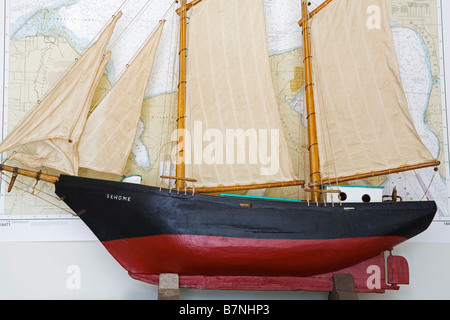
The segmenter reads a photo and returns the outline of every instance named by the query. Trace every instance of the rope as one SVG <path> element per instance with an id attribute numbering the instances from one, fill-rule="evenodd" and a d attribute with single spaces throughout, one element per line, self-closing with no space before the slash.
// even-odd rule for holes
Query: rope
<path id="1" fill-rule="evenodd" d="M 328 146 L 323 146 L 324 154 L 326 159 L 321 158 L 323 166 L 324 160 L 326 160 L 327 164 L 327 169 L 329 172 L 333 171 L 336 178 L 336 186 L 339 191 L 340 185 L 338 179 L 338 172 L 334 155 L 334 150 L 332 142 L 331 144 L 331 139 L 327 139 L 328 141 Z M 331 135 L 330 129 L 327 112 L 320 112 L 320 108 L 319 102 L 316 106 L 315 114 L 316 116 L 316 121 L 320 122 L 315 126 L 318 128 L 320 127 L 321 132 L 324 137 L 327 135 L 329 138 Z M 316 90 L 315 92 L 317 101 L 322 101 L 321 105 L 323 105 L 324 95 L 323 91 L 320 91 L 319 97 Z M 321 184 L 323 187 L 323 172 L 320 172 Z M 340 194 L 338 197 L 340 206 L 342 204 Z M 314 38 L 312 36 L 310 41 L 311 45 L 314 42 Z M 315 57 L 311 56 L 305 58 L 305 60 L 309 58 L 311 60 Z M 333 194 L 331 197 L 333 206 L 334 206 Z M 325 121 L 319 121 L 322 116 Z M 323 139 L 323 145 L 326 139 Z M 326 202 L 326 194 L 324 197 Z M 310 18 L 314 20 L 314 17 Z M 331 157 L 331 163 L 329 160 Z M 307 85 L 305 89 L 306 92 Z M 331 186 L 331 180 L 330 183 Z"/>
<path id="2" fill-rule="evenodd" d="M 161 165 L 161 158 L 163 164 L 162 175 L 166 175 L 171 176 L 174 168 L 171 157 L 171 152 L 174 142 L 170 140 L 171 133 L 175 127 L 175 123 L 171 120 L 175 113 L 176 115 L 176 103 L 175 95 L 172 93 L 168 103 L 167 101 L 168 97 L 166 93 L 164 100 L 164 109 L 163 114 L 166 115 L 168 107 L 167 129 L 164 136 L 164 130 L 161 131 L 160 140 L 160 155 L 163 154 L 163 158 L 159 157 L 156 159 L 160 159 L 160 167 Z M 168 73 L 166 80 L 166 85 L 169 86 L 169 74 L 171 74 L 170 91 L 174 94 L 177 80 L 176 77 L 178 41 L 174 41 L 179 38 L 179 21 L 175 9 L 173 12 L 174 17 L 172 20 L 171 46 L 173 46 L 171 49 L 173 59 L 172 68 L 172 72 Z M 159 182 L 160 187 L 162 187 L 163 181 L 157 174 L 156 186 Z M 168 59 L 168 70 L 171 62 L 170 59 Z M 169 168 L 165 168 L 168 161 L 170 165 Z M 166 86 L 166 92 L 169 92 L 168 88 Z M 169 188 L 171 183 L 169 180 Z M 159 170 L 161 173 L 161 168 Z"/>
<path id="3" fill-rule="evenodd" d="M 146 3 L 132 20 L 126 27 L 109 49 L 110 50 L 112 50 L 118 43 L 123 37 L 125 34 L 131 27 L 136 21 L 144 12 L 147 8 L 152 0 L 148 0 Z M 173 2 L 166 11 L 163 16 L 160 20 L 160 22 L 165 19 L 168 14 L 173 6 L 175 5 L 175 2 Z M 144 42 L 144 44 L 151 37 L 155 30 L 156 30 L 157 26 L 152 30 L 149 37 Z M 133 57 L 131 60 L 135 59 Z M 139 49 L 138 52 L 140 51 Z"/>
<path id="4" fill-rule="evenodd" d="M 141 16 L 144 11 L 148 6 L 152 0 L 148 0 L 146 3 L 132 20 L 126 27 L 123 32 L 119 35 L 115 42 L 113 43 L 109 49 L 110 50 L 112 50 L 123 37 L 125 33 L 129 30 L 136 20 Z"/>
<path id="5" fill-rule="evenodd" d="M 103 32 L 106 27 L 114 18 L 123 8 L 129 0 L 125 0 L 119 8 L 115 13 L 107 22 L 99 31 L 93 38 L 90 43 L 86 46 L 86 50 L 85 51 L 96 41 L 99 35 Z"/>
<path id="6" fill-rule="evenodd" d="M 435 168 L 434 171 L 434 173 L 430 182 L 427 188 L 428 189 L 424 189 L 418 177 L 418 174 L 416 170 L 414 171 L 415 173 L 416 178 L 419 182 L 419 186 L 420 184 L 424 192 L 424 195 L 422 197 L 420 201 L 423 201 L 426 196 L 427 200 L 427 201 L 431 201 L 430 200 L 428 196 L 428 193 L 430 189 L 436 175 L 438 171 L 438 168 Z"/>
<path id="7" fill-rule="evenodd" d="M 149 35 L 142 44 L 141 46 L 127 64 L 126 64 L 124 69 L 122 70 L 117 78 L 118 80 L 123 75 L 130 65 L 134 60 L 145 45 L 150 38 L 151 38 L 158 27 L 166 17 L 170 10 L 174 6 L 174 2 L 166 11 L 164 15 L 157 25 L 154 28 Z M 133 19 L 127 26 L 123 32 L 121 33 L 117 39 L 108 50 L 111 51 L 123 37 L 124 35 L 130 28 L 138 18 L 142 15 L 144 11 L 149 5 L 152 0 L 149 0 Z M 105 91 L 101 97 L 98 100 L 94 106 L 90 108 L 89 115 L 94 111 L 109 92 L 110 91 Z"/>

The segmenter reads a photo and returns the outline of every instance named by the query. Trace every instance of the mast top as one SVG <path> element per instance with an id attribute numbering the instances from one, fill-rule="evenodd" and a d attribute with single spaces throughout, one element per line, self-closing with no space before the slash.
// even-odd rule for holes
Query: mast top
<path id="1" fill-rule="evenodd" d="M 334 0 L 326 0 L 314 10 L 308 14 L 306 19 L 304 15 L 302 18 L 299 22 L 299 25 L 302 26 L 305 21 L 311 19 L 312 17 L 318 13 L 323 9 Z M 306 0 L 302 0 L 302 2 L 306 2 Z M 307 3 L 308 6 L 311 3 Z"/>
<path id="2" fill-rule="evenodd" d="M 183 10 L 187 11 L 199 3 L 203 1 L 204 0 L 194 0 L 184 6 L 183 5 L 179 8 L 176 11 L 179 16 L 180 14 Z M 187 0 L 182 0 L 180 1 L 184 2 L 182 1 L 187 2 Z"/>

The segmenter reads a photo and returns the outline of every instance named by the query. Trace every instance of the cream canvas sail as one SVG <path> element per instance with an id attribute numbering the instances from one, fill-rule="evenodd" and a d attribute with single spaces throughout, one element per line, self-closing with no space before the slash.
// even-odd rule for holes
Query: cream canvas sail
<path id="1" fill-rule="evenodd" d="M 162 21 L 156 30 L 108 94 L 102 100 L 88 119 L 79 144 L 79 152 L 80 166 L 101 172 L 122 175 L 129 156 L 136 133 L 140 117 L 145 92 L 151 73 L 157 49 L 163 29 L 164 21 Z"/>
<path id="2" fill-rule="evenodd" d="M 348 177 L 369 173 L 374 174 L 393 169 L 407 169 L 413 166 L 432 166 L 438 164 L 422 142 L 413 124 L 403 87 L 385 0 L 335 0 L 312 19 L 311 26 L 311 41 L 317 120 L 317 128 L 321 173 L 323 180 Z"/>
<path id="3" fill-rule="evenodd" d="M 17 160 L 28 166 L 36 168 L 43 167 L 50 167 L 74 175 L 78 174 L 78 154 L 77 150 L 78 142 L 84 126 L 95 90 L 110 58 L 110 53 L 105 54 L 106 47 L 110 39 L 116 24 L 123 13 L 119 12 L 101 34 L 98 39 L 79 59 L 71 69 L 64 77 L 45 97 L 7 138 L 0 144 L 0 152 L 22 147 L 31 152 L 17 152 L 10 157 L 11 160 Z"/>
<path id="4" fill-rule="evenodd" d="M 186 141 L 186 176 L 198 180 L 194 187 L 210 187 L 261 184 L 297 180 L 293 171 L 278 112 L 270 70 L 263 1 L 259 0 L 223 0 L 209 1 L 205 0 L 193 7 L 189 22 L 187 82 L 187 102 L 186 127 L 191 141 Z"/>

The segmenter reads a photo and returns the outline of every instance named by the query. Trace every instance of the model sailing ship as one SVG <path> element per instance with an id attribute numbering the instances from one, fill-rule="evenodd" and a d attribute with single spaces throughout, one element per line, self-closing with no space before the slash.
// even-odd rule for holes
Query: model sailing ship
<path id="1" fill-rule="evenodd" d="M 10 189 L 18 173 L 55 184 L 56 193 L 86 224 L 115 258 L 135 279 L 157 284 L 159 274 L 178 273 L 182 286 L 210 289 L 221 288 L 297 289 L 293 279 L 313 277 L 349 268 L 374 258 L 427 229 L 436 214 L 436 205 L 433 201 L 327 204 L 321 201 L 325 185 L 439 165 L 421 141 L 413 125 L 401 83 L 391 30 L 384 0 L 327 0 L 310 14 L 306 1 L 302 0 L 305 78 L 311 178 L 306 187 L 313 201 L 293 202 L 278 200 L 212 196 L 205 193 L 305 185 L 293 172 L 279 116 L 270 73 L 263 0 L 197 0 L 189 2 L 182 0 L 178 11 L 180 22 L 177 165 L 175 177 L 165 176 L 161 178 L 177 180 L 175 190 L 121 182 L 76 177 L 79 168 L 122 175 L 135 137 L 145 91 L 164 23 L 159 26 L 114 87 L 90 115 L 89 108 L 97 85 L 111 56 L 105 50 L 121 12 L 117 14 L 99 37 L 58 84 L 16 129 L 0 144 L 0 151 L 14 150 L 23 145 L 34 153 L 12 153 L 7 160 L 17 160 L 29 167 L 57 169 L 64 173 L 58 176 L 2 165 L 1 170 L 13 172 Z M 266 163 L 226 165 L 222 160 L 209 165 L 186 159 L 189 149 L 182 130 L 192 130 L 199 122 L 204 130 L 214 129 L 224 133 L 230 129 L 261 132 L 277 132 L 279 137 L 277 170 L 269 170 Z M 374 4 L 382 11 L 379 25 L 374 28 L 367 27 L 367 8 Z M 187 20 L 190 11 L 188 34 Z"/>

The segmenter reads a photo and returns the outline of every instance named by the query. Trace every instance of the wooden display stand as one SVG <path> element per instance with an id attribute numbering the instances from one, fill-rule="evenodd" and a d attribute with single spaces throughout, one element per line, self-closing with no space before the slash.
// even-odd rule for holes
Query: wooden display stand
<path id="1" fill-rule="evenodd" d="M 355 289 L 354 280 L 351 274 L 335 274 L 333 277 L 333 290 L 329 294 L 329 300 L 358 300 L 358 296 Z M 180 296 L 179 285 L 179 276 L 176 274 L 161 274 L 159 278 L 158 295 L 158 300 L 179 300 Z"/>
<path id="2" fill-rule="evenodd" d="M 159 277 L 158 296 L 158 300 L 179 300 L 179 294 L 180 296 L 179 287 L 179 276 L 176 274 L 161 274 Z"/>
<path id="3" fill-rule="evenodd" d="M 158 285 L 158 300 L 180 300 L 180 288 L 187 288 L 209 290 L 283 291 L 329 292 L 328 300 L 358 300 L 358 293 L 384 293 L 389 290 L 400 290 L 399 285 L 409 285 L 409 269 L 407 260 L 403 257 L 390 254 L 387 258 L 381 254 L 355 266 L 341 270 L 337 272 L 308 277 L 255 277 L 237 276 L 233 277 L 227 276 L 186 276 L 175 274 L 148 275 L 142 274 L 130 274 L 134 279 Z"/>
<path id="4" fill-rule="evenodd" d="M 334 274 L 333 277 L 333 290 L 329 294 L 329 300 L 358 300 L 358 296 L 356 292 L 353 276 L 350 274 Z"/>

